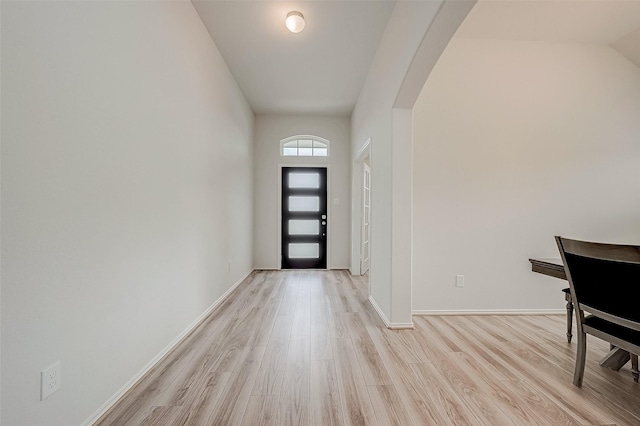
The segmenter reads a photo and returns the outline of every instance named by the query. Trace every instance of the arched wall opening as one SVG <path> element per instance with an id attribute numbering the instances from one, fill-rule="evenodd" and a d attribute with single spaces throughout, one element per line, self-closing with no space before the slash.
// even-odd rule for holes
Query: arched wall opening
<path id="1" fill-rule="evenodd" d="M 388 328 L 411 328 L 412 252 L 411 216 L 412 212 L 412 137 L 413 123 L 412 108 L 427 78 L 449 41 L 474 5 L 475 1 L 444 1 L 440 2 L 398 2 L 395 7 L 351 119 L 352 161 L 352 189 L 357 186 L 357 159 L 365 140 L 374 140 L 371 156 L 372 172 L 370 301 Z M 359 241 L 357 228 L 361 222 L 356 210 L 352 210 L 352 241 Z M 356 254 L 352 244 L 352 272 L 355 268 Z"/>

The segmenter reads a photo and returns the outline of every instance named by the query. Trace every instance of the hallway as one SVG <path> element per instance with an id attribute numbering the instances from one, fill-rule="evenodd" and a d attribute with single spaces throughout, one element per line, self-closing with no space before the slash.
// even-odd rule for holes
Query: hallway
<path id="1" fill-rule="evenodd" d="M 414 317 L 415 330 L 392 331 L 385 328 L 367 301 L 367 280 L 342 271 L 255 271 L 207 319 L 100 420 L 99 425 L 267 425 L 311 424 L 448 425 L 610 425 L 631 425 L 640 423 L 640 387 L 634 383 L 627 365 L 619 373 L 603 369 L 596 363 L 609 346 L 595 339 L 589 340 L 585 383 L 581 390 L 572 385 L 575 343 L 568 346 L 564 335 L 564 316 L 472 316 Z"/>

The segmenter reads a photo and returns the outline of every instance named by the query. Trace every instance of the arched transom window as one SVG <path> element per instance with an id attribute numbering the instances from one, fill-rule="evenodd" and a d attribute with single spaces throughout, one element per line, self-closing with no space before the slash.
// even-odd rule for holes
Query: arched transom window
<path id="1" fill-rule="evenodd" d="M 329 142 L 328 140 L 313 136 L 295 136 L 288 138 L 281 141 L 281 156 L 316 157 L 327 157 L 329 154 Z"/>

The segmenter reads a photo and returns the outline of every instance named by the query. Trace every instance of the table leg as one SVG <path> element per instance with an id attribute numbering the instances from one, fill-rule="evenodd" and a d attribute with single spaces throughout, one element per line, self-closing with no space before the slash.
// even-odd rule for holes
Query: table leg
<path id="1" fill-rule="evenodd" d="M 600 361 L 600 366 L 611 369 L 617 371 L 621 369 L 631 358 L 630 353 L 622 349 L 617 347 L 613 347 L 609 353 Z"/>
<path id="2" fill-rule="evenodd" d="M 567 292 L 566 294 L 565 292 L 565 299 L 567 302 L 566 306 L 567 314 L 567 332 L 566 334 L 568 343 L 571 343 L 572 337 L 572 326 L 573 312 L 574 308 L 571 297 L 571 294 Z"/>

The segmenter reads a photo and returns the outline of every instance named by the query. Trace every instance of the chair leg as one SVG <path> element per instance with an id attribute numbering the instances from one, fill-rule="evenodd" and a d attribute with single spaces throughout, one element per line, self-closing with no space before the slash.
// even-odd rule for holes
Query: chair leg
<path id="1" fill-rule="evenodd" d="M 586 353 L 586 333 L 579 333 L 578 336 L 578 340 L 576 358 L 576 362 L 573 383 L 576 387 L 581 387 L 583 379 L 585 367 Z"/>
<path id="2" fill-rule="evenodd" d="M 632 354 L 631 353 L 632 369 L 632 373 L 634 381 L 634 382 L 638 383 L 639 381 L 640 373 L 638 365 L 638 355 Z"/>
<path id="3" fill-rule="evenodd" d="M 567 294 L 567 302 L 566 306 L 567 314 L 567 335 L 566 333 L 568 343 L 571 343 L 572 337 L 572 327 L 573 311 L 574 309 L 573 304 L 571 300 L 570 294 Z"/>

